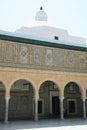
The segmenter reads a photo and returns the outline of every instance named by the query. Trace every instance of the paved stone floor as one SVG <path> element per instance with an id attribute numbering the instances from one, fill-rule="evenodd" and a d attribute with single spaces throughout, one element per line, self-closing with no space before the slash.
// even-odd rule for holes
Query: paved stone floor
<path id="1" fill-rule="evenodd" d="M 0 130 L 87 130 L 87 118 L 86 120 L 82 119 L 70 119 L 62 120 L 52 119 L 52 120 L 50 119 L 48 120 L 41 120 L 37 122 L 33 121 L 8 121 L 10 122 L 6 124 L 2 122 L 0 122 Z"/>

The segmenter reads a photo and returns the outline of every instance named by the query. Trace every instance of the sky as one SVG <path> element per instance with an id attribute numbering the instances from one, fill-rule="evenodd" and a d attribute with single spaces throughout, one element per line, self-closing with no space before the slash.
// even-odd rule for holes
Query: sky
<path id="1" fill-rule="evenodd" d="M 59 28 L 68 30 L 68 33 L 71 35 L 78 36 L 86 38 L 86 43 L 87 41 L 87 0 L 0 0 L 0 30 L 8 31 L 13 32 L 24 25 L 30 24 L 35 21 L 35 17 L 37 10 L 38 12 L 42 5 L 44 12 L 45 10 L 48 16 L 48 22 L 52 23 L 55 26 Z"/>

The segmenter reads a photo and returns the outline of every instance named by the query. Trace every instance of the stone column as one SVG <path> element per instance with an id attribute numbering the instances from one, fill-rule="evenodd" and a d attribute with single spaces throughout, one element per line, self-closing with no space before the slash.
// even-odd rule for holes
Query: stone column
<path id="1" fill-rule="evenodd" d="M 7 97 L 6 96 L 5 103 L 5 123 L 8 123 L 8 117 L 9 105 L 9 99 L 11 98 Z"/>
<path id="2" fill-rule="evenodd" d="M 86 105 L 85 101 L 86 103 L 86 98 L 81 99 L 83 100 L 83 116 L 85 120 L 86 118 Z"/>
<path id="3" fill-rule="evenodd" d="M 63 102 L 63 98 L 64 100 L 63 96 L 61 99 L 60 97 L 60 117 L 63 121 L 64 117 L 64 113 Z"/>
<path id="4" fill-rule="evenodd" d="M 35 121 L 38 121 L 38 97 L 35 97 Z"/>

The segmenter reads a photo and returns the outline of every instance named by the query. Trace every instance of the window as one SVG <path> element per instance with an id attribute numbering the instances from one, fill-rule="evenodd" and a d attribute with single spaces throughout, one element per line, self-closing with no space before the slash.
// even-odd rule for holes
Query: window
<path id="1" fill-rule="evenodd" d="M 54 38 L 55 40 L 59 40 L 59 37 L 58 36 L 54 36 Z"/>
<path id="2" fill-rule="evenodd" d="M 38 101 L 38 113 L 41 114 L 42 114 L 42 101 L 40 101 L 42 100 Z"/>
<path id="3" fill-rule="evenodd" d="M 75 113 L 75 101 L 69 101 L 69 113 Z"/>
<path id="4" fill-rule="evenodd" d="M 70 114 L 76 114 L 77 112 L 77 103 L 76 99 L 68 99 L 68 103 L 67 110 L 68 114 L 72 115 Z"/>

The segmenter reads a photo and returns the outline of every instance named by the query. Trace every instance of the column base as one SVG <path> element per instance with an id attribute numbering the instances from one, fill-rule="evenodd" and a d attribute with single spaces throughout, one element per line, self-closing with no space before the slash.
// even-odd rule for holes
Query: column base
<path id="1" fill-rule="evenodd" d="M 64 120 L 64 117 L 59 118 L 62 120 Z"/>
<path id="2" fill-rule="evenodd" d="M 36 123 L 38 120 L 39 119 L 35 119 Z"/>
<path id="3" fill-rule="evenodd" d="M 8 121 L 4 121 L 5 124 L 8 124 L 10 122 Z"/>

